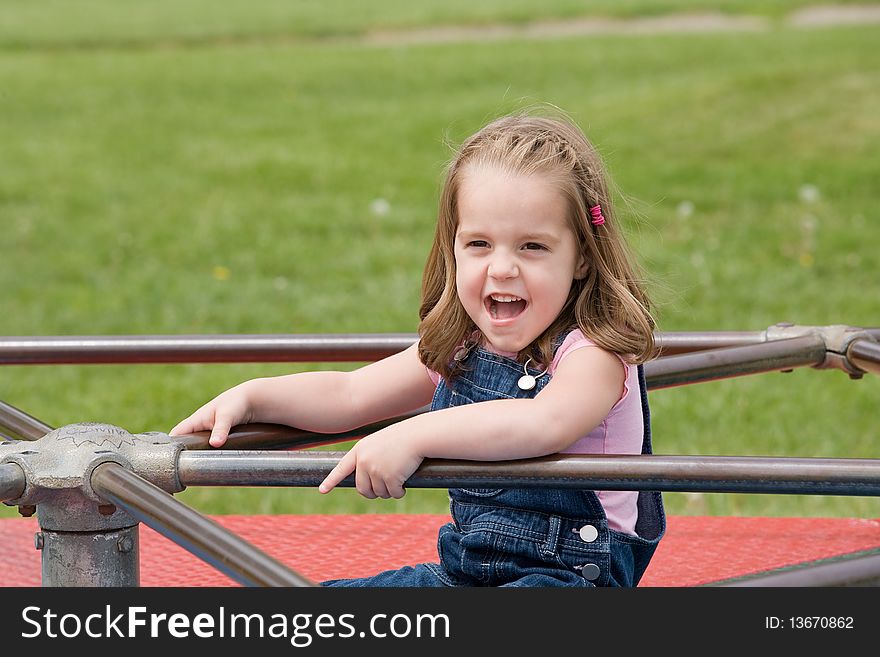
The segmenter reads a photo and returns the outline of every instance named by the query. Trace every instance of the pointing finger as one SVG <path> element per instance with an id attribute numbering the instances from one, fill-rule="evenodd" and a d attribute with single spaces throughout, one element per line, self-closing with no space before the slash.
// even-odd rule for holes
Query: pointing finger
<path id="1" fill-rule="evenodd" d="M 339 462 L 330 472 L 318 487 L 319 492 L 326 493 L 330 491 L 334 488 L 346 477 L 354 470 L 355 461 L 353 449 L 343 456 Z"/>
<path id="2" fill-rule="evenodd" d="M 232 418 L 227 416 L 219 415 L 216 416 L 209 441 L 210 445 L 216 448 L 223 446 L 227 440 L 228 435 L 232 425 Z"/>

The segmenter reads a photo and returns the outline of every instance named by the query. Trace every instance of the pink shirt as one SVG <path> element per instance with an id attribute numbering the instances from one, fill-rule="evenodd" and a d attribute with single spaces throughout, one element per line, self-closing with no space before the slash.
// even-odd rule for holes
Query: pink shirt
<path id="1" fill-rule="evenodd" d="M 622 394 L 602 423 L 561 452 L 573 454 L 640 454 L 643 440 L 644 428 L 636 366 L 620 360 L 626 372 Z M 604 509 L 610 528 L 622 532 L 635 535 L 638 491 L 596 491 L 597 496 Z M 548 373 L 551 378 L 560 362 L 569 354 L 579 349 L 598 346 L 578 330 L 574 330 L 568 334 L 558 349 L 548 369 Z M 429 369 L 428 374 L 435 385 L 439 385 L 440 375 Z M 516 354 L 496 352 L 503 356 L 515 358 Z"/>

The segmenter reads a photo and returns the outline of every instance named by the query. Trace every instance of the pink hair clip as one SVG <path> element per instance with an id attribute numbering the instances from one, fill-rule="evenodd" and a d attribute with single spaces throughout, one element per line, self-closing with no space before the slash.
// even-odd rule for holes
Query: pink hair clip
<path id="1" fill-rule="evenodd" d="M 602 225 L 605 223 L 605 219 L 602 213 L 601 206 L 598 204 L 590 208 L 590 213 L 592 217 L 591 223 L 594 225 Z"/>

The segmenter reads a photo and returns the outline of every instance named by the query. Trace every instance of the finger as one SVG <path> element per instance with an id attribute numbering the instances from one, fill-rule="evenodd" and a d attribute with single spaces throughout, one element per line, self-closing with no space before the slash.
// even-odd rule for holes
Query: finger
<path id="1" fill-rule="evenodd" d="M 406 491 L 402 483 L 398 484 L 393 484 L 388 486 L 388 491 L 390 496 L 395 499 L 399 499 L 403 498 L 406 493 Z"/>
<path id="2" fill-rule="evenodd" d="M 195 433 L 190 428 L 190 424 L 189 420 L 183 420 L 173 427 L 169 432 L 169 436 L 177 436 L 186 435 L 190 433 Z"/>
<path id="3" fill-rule="evenodd" d="M 377 474 L 370 477 L 371 487 L 376 497 L 383 499 L 390 499 L 390 494 L 383 478 Z"/>
<path id="4" fill-rule="evenodd" d="M 178 436 L 191 434 L 201 430 L 211 428 L 203 423 L 194 415 L 179 422 L 174 428 L 170 430 L 169 435 Z"/>
<path id="5" fill-rule="evenodd" d="M 376 495 L 372 487 L 372 483 L 370 477 L 365 468 L 359 467 L 355 471 L 356 488 L 360 494 L 368 499 L 375 499 Z"/>
<path id="6" fill-rule="evenodd" d="M 233 423 L 233 419 L 229 416 L 221 415 L 216 415 L 209 441 L 209 444 L 213 447 L 218 448 L 223 446 L 227 440 L 228 435 Z"/>
<path id="7" fill-rule="evenodd" d="M 353 471 L 356 460 L 353 451 L 349 451 L 330 472 L 321 483 L 318 488 L 319 492 L 326 493 L 330 491 L 334 488 L 346 477 Z"/>
<path id="8" fill-rule="evenodd" d="M 199 408 L 186 418 L 180 422 L 171 430 L 170 435 L 185 435 L 194 433 L 198 431 L 209 430 L 212 428 L 215 412 L 212 401 Z"/>

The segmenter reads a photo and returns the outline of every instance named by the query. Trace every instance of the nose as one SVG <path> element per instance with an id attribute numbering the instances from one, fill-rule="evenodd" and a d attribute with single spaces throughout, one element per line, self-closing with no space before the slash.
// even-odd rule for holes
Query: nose
<path id="1" fill-rule="evenodd" d="M 493 254 L 488 267 L 488 276 L 498 280 L 504 280 L 517 277 L 519 274 L 518 265 L 515 258 L 510 254 L 499 250 Z"/>

